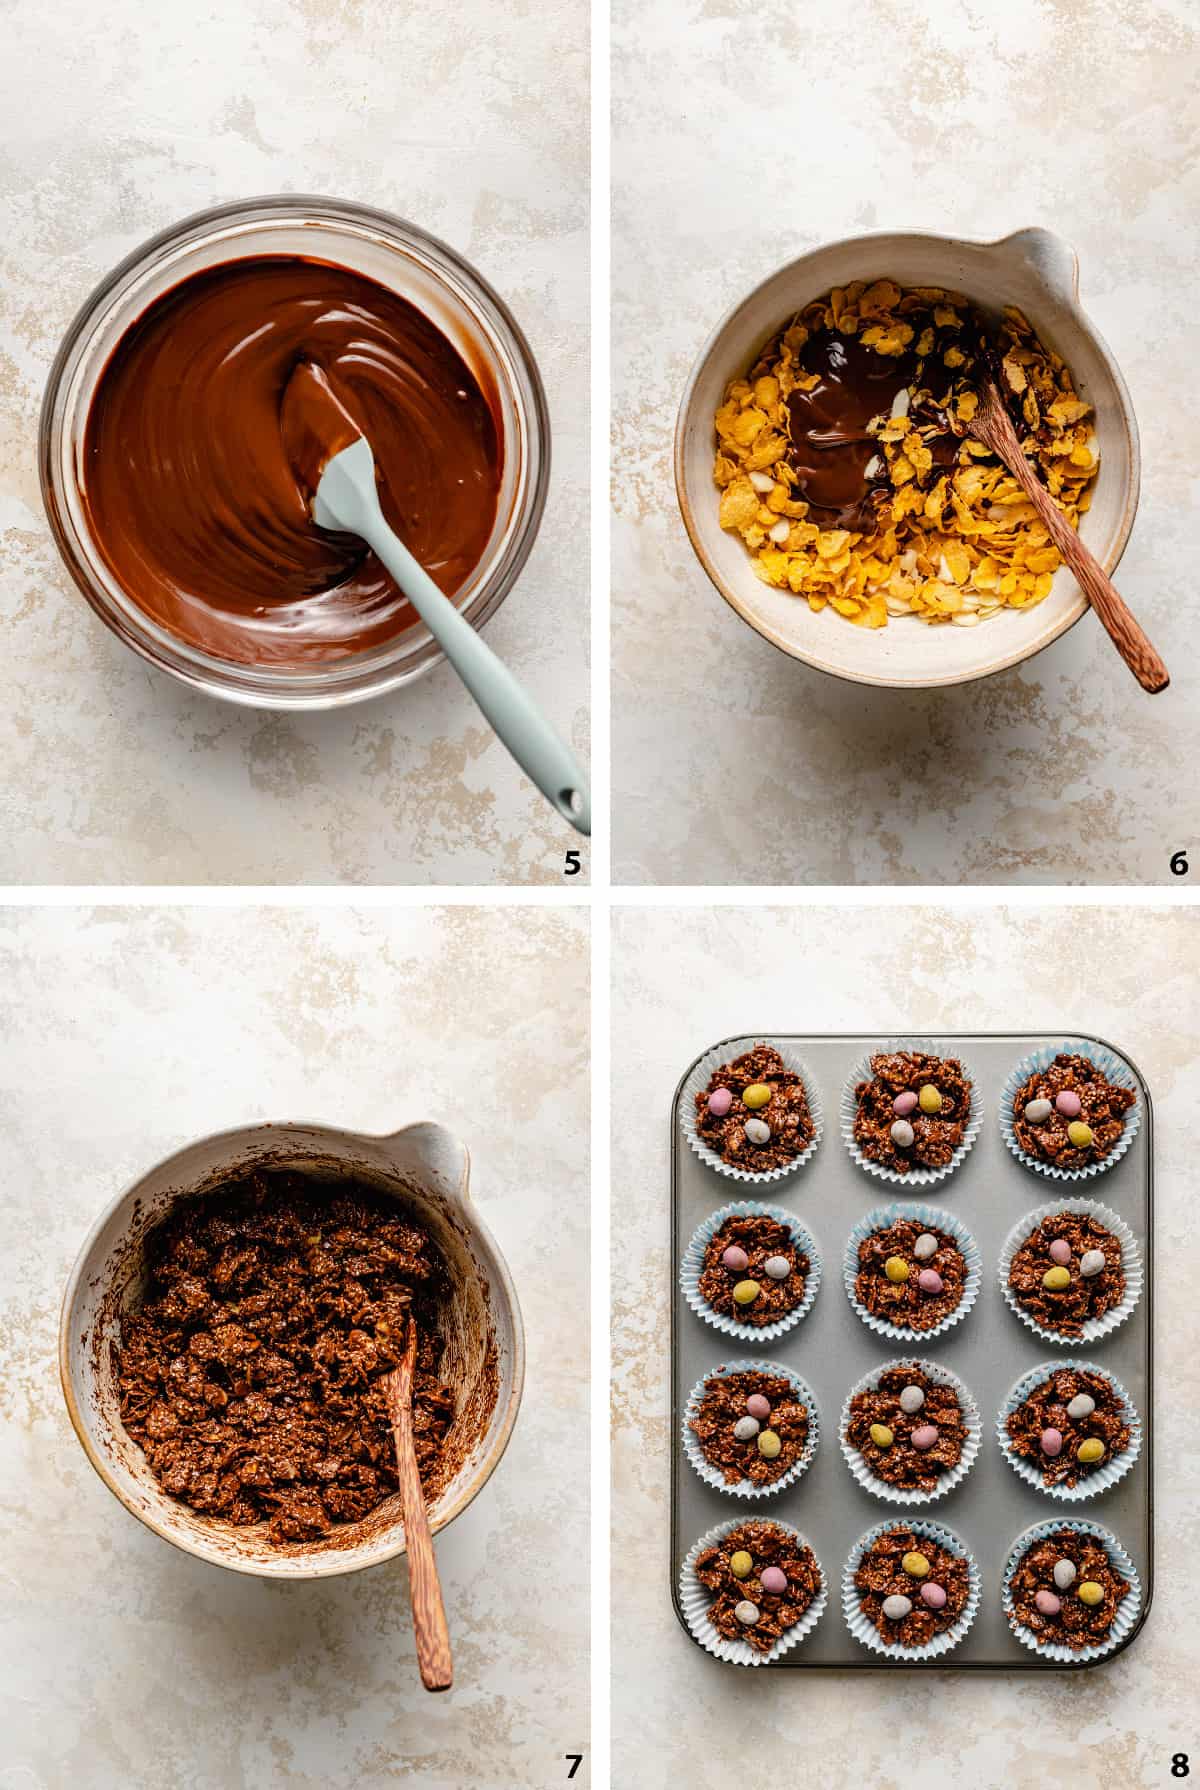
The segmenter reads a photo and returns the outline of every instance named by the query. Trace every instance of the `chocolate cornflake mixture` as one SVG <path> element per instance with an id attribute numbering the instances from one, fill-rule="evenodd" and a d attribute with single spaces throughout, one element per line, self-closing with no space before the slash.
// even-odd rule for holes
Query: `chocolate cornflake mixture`
<path id="1" fill-rule="evenodd" d="M 1134 1091 L 1113 1083 L 1087 1058 L 1077 1053 L 1059 1053 L 1048 1067 L 1028 1077 L 1013 1098 L 1013 1132 L 1020 1147 L 1031 1156 L 1065 1169 L 1080 1168 L 1108 1157 L 1123 1135 L 1127 1111 L 1137 1103 Z M 1067 1127 L 1076 1119 L 1090 1127 L 1092 1141 L 1080 1147 L 1071 1143 Z M 1080 1112 L 1061 1114 L 1054 1104 L 1058 1095 L 1066 1090 L 1079 1096 Z M 1051 1102 L 1049 1116 L 1035 1123 L 1024 1116 L 1026 1106 L 1039 1099 Z"/>
<path id="2" fill-rule="evenodd" d="M 339 1523 L 358 1522 L 397 1489 L 394 1445 L 380 1378 L 399 1364 L 411 1312 L 418 1334 L 413 1403 L 416 1455 L 423 1482 L 430 1486 L 454 1411 L 454 1396 L 436 1372 L 441 1349 L 436 1313 L 450 1291 L 445 1265 L 429 1237 L 384 1196 L 356 1183 L 321 1183 L 296 1172 L 255 1172 L 209 1195 L 186 1202 L 147 1239 L 147 1290 L 140 1310 L 122 1318 L 117 1374 L 123 1427 L 142 1448 L 163 1490 L 203 1514 L 237 1525 L 266 1524 L 273 1544 L 324 1537 Z"/>
<path id="3" fill-rule="evenodd" d="M 1096 1370 L 1065 1368 L 1052 1371 L 1006 1419 L 1006 1429 L 1015 1453 L 1040 1467 L 1043 1484 L 1075 1486 L 1128 1449 L 1131 1434 L 1123 1402 L 1106 1375 Z M 1086 1442 L 1096 1440 L 1103 1444 L 1104 1453 L 1097 1461 L 1079 1461 L 1078 1450 Z M 1046 1430 L 1056 1430 L 1062 1439 L 1061 1452 L 1052 1456 L 1043 1451 L 1041 1439 Z M 1072 1418 L 1066 1408 L 1080 1397 L 1092 1399 L 1094 1408 L 1088 1415 Z"/>
<path id="4" fill-rule="evenodd" d="M 969 1573 L 966 1559 L 927 1537 L 899 1525 L 878 1537 L 863 1556 L 854 1578 L 862 1610 L 888 1644 L 918 1649 L 952 1626 L 963 1612 L 969 1597 Z M 884 1614 L 884 1602 L 892 1596 L 902 1596 L 912 1605 L 908 1613 L 896 1618 Z M 947 1594 L 943 1607 L 934 1609 L 922 1599 L 921 1588 L 926 1584 L 940 1587 Z M 909 1554 L 919 1554 L 929 1567 L 919 1577 L 906 1571 L 902 1563 Z"/>
<path id="5" fill-rule="evenodd" d="M 788 1229 L 768 1214 L 734 1214 L 722 1224 L 707 1245 L 699 1285 L 700 1294 L 714 1312 L 753 1327 L 763 1327 L 780 1319 L 803 1302 L 811 1263 L 807 1253 L 797 1248 Z M 747 1258 L 745 1265 L 730 1268 L 721 1261 L 726 1249 L 740 1249 Z M 776 1280 L 766 1270 L 766 1263 L 780 1257 L 788 1264 L 787 1276 Z M 749 1284 L 757 1290 L 747 1304 L 734 1300 L 734 1289 Z"/>
<path id="6" fill-rule="evenodd" d="M 857 1393 L 851 1400 L 846 1438 L 875 1476 L 896 1487 L 929 1493 L 937 1491 L 939 1479 L 959 1464 L 967 1434 L 963 1410 L 956 1388 L 933 1380 L 918 1364 L 911 1363 L 885 1369 L 878 1376 L 875 1388 Z M 900 1404 L 901 1394 L 914 1388 L 920 1391 L 923 1403 L 911 1413 Z M 870 1436 L 872 1426 L 882 1426 L 893 1434 L 891 1443 L 883 1447 Z M 928 1446 L 918 1447 L 912 1442 L 913 1434 L 934 1428 L 937 1437 Z"/>
<path id="7" fill-rule="evenodd" d="M 697 1557 L 695 1569 L 700 1584 L 715 1597 L 707 1613 L 712 1626 L 726 1640 L 745 1640 L 758 1652 L 768 1652 L 787 1630 L 799 1623 L 822 1587 L 821 1572 L 812 1550 L 778 1525 L 762 1519 L 743 1523 Z M 760 1574 L 769 1567 L 783 1572 L 788 1583 L 785 1590 L 775 1594 L 764 1589 Z M 747 1577 L 736 1577 L 729 1562 L 739 1551 L 749 1555 L 752 1565 Z M 743 1623 L 735 1613 L 742 1604 L 752 1604 L 757 1614 L 753 1623 Z"/>
<path id="8" fill-rule="evenodd" d="M 971 1083 L 965 1079 L 961 1061 L 920 1052 L 898 1052 L 874 1054 L 870 1060 L 874 1078 L 856 1085 L 857 1110 L 852 1133 L 865 1159 L 904 1175 L 916 1167 L 939 1168 L 949 1164 L 962 1141 L 970 1111 Z M 922 1088 L 934 1090 L 940 1103 L 936 1111 L 925 1111 L 919 1103 Z M 902 1145 L 893 1140 L 892 1131 L 899 1121 L 912 1128 L 912 1143 Z M 910 1098 L 919 1102 L 910 1107 Z"/>
<path id="9" fill-rule="evenodd" d="M 778 1050 L 761 1043 L 714 1071 L 705 1090 L 695 1095 L 698 1136 L 725 1161 L 738 1168 L 762 1171 L 786 1165 L 806 1149 L 816 1133 L 801 1076 L 787 1069 Z M 758 1107 L 744 1105 L 742 1097 L 747 1088 L 757 1086 L 770 1088 L 770 1100 Z M 713 1113 L 708 1103 L 716 1090 L 728 1090 L 733 1099 L 727 1113 Z M 771 1134 L 766 1142 L 756 1142 L 745 1132 L 748 1119 L 765 1123 Z"/>
<path id="10" fill-rule="evenodd" d="M 862 1240 L 858 1248 L 859 1269 L 855 1283 L 856 1299 L 873 1315 L 890 1324 L 921 1331 L 935 1328 L 956 1308 L 962 1299 L 966 1280 L 966 1262 L 953 1236 L 935 1228 L 927 1228 L 914 1219 L 902 1219 Z M 901 1283 L 887 1278 L 886 1263 L 894 1257 L 903 1261 L 909 1273 Z M 921 1289 L 919 1275 L 930 1268 L 942 1279 L 941 1291 L 930 1292 Z M 922 1236 L 933 1236 L 938 1247 L 930 1256 L 917 1256 L 915 1245 Z"/>
<path id="11" fill-rule="evenodd" d="M 704 1396 L 689 1428 L 696 1434 L 704 1458 L 721 1472 L 727 1484 L 733 1485 L 748 1480 L 758 1485 L 771 1485 L 785 1475 L 803 1455 L 808 1438 L 809 1418 L 806 1406 L 799 1400 L 788 1377 L 749 1370 L 726 1375 L 718 1373 L 706 1380 Z M 781 1445 L 775 1459 L 765 1458 L 758 1443 L 761 1434 L 773 1432 Z M 734 1435 L 735 1425 L 749 1417 L 759 1426 L 754 1434 L 741 1441 Z M 770 1414 L 760 1418 L 747 1411 L 747 1398 L 766 1399 Z"/>
<path id="12" fill-rule="evenodd" d="M 1085 1323 L 1118 1306 L 1126 1293 L 1120 1240 L 1090 1214 L 1066 1210 L 1043 1220 L 1014 1253 L 1008 1283 L 1020 1305 L 1043 1327 L 1065 1337 L 1080 1337 Z M 1068 1286 L 1058 1289 L 1045 1286 L 1045 1275 L 1058 1266 L 1049 1252 L 1051 1243 L 1063 1238 L 1070 1247 Z M 1080 1271 L 1083 1257 L 1098 1251 L 1104 1256 L 1104 1266 L 1096 1273 L 1086 1276 Z"/>
<path id="13" fill-rule="evenodd" d="M 1112 1566 L 1105 1546 L 1097 1539 L 1066 1527 L 1030 1545 L 1018 1564 L 1011 1583 L 1012 1612 L 1018 1623 L 1030 1631 L 1040 1644 L 1064 1644 L 1075 1652 L 1105 1641 L 1121 1603 L 1132 1587 Z M 1070 1584 L 1061 1588 L 1054 1577 L 1055 1564 L 1068 1560 L 1076 1570 Z M 1079 1594 L 1083 1585 L 1099 1586 L 1101 1600 L 1089 1605 Z M 1038 1593 L 1048 1594 L 1042 1600 L 1048 1607 L 1038 1608 Z"/>

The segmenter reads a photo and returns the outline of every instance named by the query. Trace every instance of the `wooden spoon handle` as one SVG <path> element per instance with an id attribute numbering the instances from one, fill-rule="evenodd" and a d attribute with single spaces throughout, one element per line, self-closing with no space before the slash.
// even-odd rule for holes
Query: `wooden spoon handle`
<path id="1" fill-rule="evenodd" d="M 423 1491 L 417 1465 L 412 1423 L 411 1384 L 410 1374 L 398 1373 L 399 1389 L 391 1400 L 400 1497 L 405 1530 L 410 1579 L 410 1594 L 417 1657 L 422 1683 L 428 1691 L 450 1689 L 454 1678 L 449 1633 Z"/>
<path id="2" fill-rule="evenodd" d="M 1166 688 L 1170 680 L 1166 666 L 1133 614 L 1103 569 L 1036 476 L 1021 449 L 1010 424 L 1011 442 L 1001 436 L 992 445 L 1035 507 L 1058 551 L 1070 568 L 1124 661 L 1144 689 L 1155 694 Z"/>

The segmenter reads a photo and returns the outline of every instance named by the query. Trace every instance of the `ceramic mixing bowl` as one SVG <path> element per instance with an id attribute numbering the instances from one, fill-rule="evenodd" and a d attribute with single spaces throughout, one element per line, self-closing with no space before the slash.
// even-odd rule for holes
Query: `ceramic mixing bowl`
<path id="1" fill-rule="evenodd" d="M 713 471 L 715 440 L 713 419 L 729 380 L 744 375 L 768 341 L 804 304 L 856 279 L 892 278 L 905 286 L 940 286 L 964 292 L 986 315 L 1011 304 L 1023 311 L 1045 344 L 1067 361 L 1081 396 L 1094 406 L 1100 468 L 1080 534 L 1110 576 L 1121 558 L 1136 512 L 1140 473 L 1138 432 L 1129 395 L 1119 369 L 1079 302 L 1077 257 L 1071 247 L 1046 230 L 1026 229 L 994 242 L 975 242 L 920 232 L 877 232 L 824 245 L 778 270 L 735 306 L 708 338 L 692 370 L 680 406 L 675 438 L 675 475 L 679 503 L 693 547 L 719 592 L 744 621 L 783 651 L 821 670 L 852 681 L 901 688 L 937 687 L 976 679 L 1026 660 L 1066 632 L 1089 607 L 1071 572 L 1061 567 L 1044 602 L 1027 611 L 1003 609 L 978 628 L 935 627 L 903 617 L 876 631 L 853 626 L 829 608 L 815 615 L 804 600 L 760 582 L 740 536 L 721 530 Z"/>
<path id="2" fill-rule="evenodd" d="M 272 1545 L 263 1526 L 239 1527 L 203 1516 L 166 1494 L 121 1423 L 113 1360 L 123 1312 L 134 1308 L 145 1288 L 145 1238 L 179 1201 L 258 1167 L 305 1170 L 326 1179 L 354 1177 L 388 1194 L 425 1226 L 445 1256 L 453 1290 L 443 1321 L 444 1348 L 439 1372 L 456 1394 L 455 1418 L 444 1447 L 451 1451 L 451 1473 L 428 1511 L 433 1532 L 443 1529 L 479 1494 L 504 1453 L 521 1400 L 525 1346 L 518 1302 L 508 1269 L 468 1196 L 469 1160 L 465 1147 L 439 1124 L 416 1124 L 389 1136 L 365 1135 L 316 1124 L 280 1123 L 239 1128 L 201 1139 L 164 1160 L 115 1198 L 100 1216 L 83 1246 L 63 1298 L 59 1343 L 60 1375 L 71 1421 L 91 1464 L 120 1502 L 158 1535 L 202 1560 L 263 1578 L 308 1579 L 350 1572 L 386 1561 L 406 1551 L 397 1494 L 356 1524 L 343 1525 L 321 1541 Z"/>

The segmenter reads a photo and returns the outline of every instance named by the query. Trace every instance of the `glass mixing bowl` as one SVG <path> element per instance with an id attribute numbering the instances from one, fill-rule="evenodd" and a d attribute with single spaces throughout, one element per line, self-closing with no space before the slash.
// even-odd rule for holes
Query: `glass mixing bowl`
<path id="1" fill-rule="evenodd" d="M 527 342 L 501 299 L 457 253 L 409 222 L 352 202 L 284 194 L 237 202 L 198 213 L 146 242 L 99 284 L 71 324 L 50 373 L 40 418 L 39 461 L 44 504 L 63 561 L 91 606 L 120 639 L 153 664 L 208 694 L 255 707 L 311 710 L 345 705 L 408 683 L 444 657 L 420 623 L 385 644 L 324 664 L 303 667 L 251 666 L 225 661 L 174 638 L 141 610 L 108 569 L 93 536 L 83 494 L 83 443 L 89 406 L 106 363 L 123 335 L 156 299 L 189 275 L 232 260 L 272 254 L 310 256 L 349 268 L 406 298 L 434 322 L 461 353 L 485 389 L 497 392 L 505 454 L 495 522 L 482 560 L 454 600 L 475 627 L 484 624 L 506 596 L 530 552 L 543 512 L 549 471 L 549 421 L 541 379 Z"/>

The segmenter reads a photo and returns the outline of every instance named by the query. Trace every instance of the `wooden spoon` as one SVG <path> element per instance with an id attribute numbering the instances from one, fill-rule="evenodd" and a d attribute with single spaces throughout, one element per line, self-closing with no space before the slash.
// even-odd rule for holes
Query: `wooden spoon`
<path id="1" fill-rule="evenodd" d="M 417 1337 L 415 1321 L 409 1316 L 405 1353 L 397 1369 L 382 1378 L 394 1435 L 400 1495 L 410 1573 L 410 1594 L 418 1665 L 424 1687 L 431 1692 L 451 1688 L 453 1677 L 451 1649 L 441 1588 L 416 1457 L 412 1419 L 412 1391 Z"/>
<path id="2" fill-rule="evenodd" d="M 985 375 L 979 381 L 979 407 L 966 430 L 1000 458 L 1036 509 L 1056 548 L 1067 563 L 1124 661 L 1145 690 L 1157 694 L 1169 685 L 1169 673 L 1148 637 L 1095 558 L 1035 474 L 1023 451 L 995 380 Z"/>

